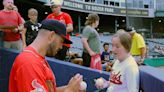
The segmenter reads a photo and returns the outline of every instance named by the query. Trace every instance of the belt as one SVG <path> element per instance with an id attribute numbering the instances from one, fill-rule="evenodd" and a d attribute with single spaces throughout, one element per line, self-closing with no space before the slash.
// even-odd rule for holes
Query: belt
<path id="1" fill-rule="evenodd" d="M 139 55 L 131 55 L 134 56 L 141 56 Z"/>

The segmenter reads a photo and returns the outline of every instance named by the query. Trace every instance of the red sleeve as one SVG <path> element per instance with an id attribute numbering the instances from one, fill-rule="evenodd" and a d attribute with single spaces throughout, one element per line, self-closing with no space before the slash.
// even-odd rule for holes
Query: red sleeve
<path id="1" fill-rule="evenodd" d="M 3 14 L 3 10 L 0 10 L 0 18 L 1 22 L 0 20 L 0 25 L 3 25 L 3 20 L 2 22 L 3 18 L 1 17 L 5 16 Z"/>
<path id="2" fill-rule="evenodd" d="M 46 18 L 47 19 L 51 19 L 52 15 L 53 14 L 49 14 Z"/>
<path id="3" fill-rule="evenodd" d="M 66 24 L 73 24 L 73 22 L 71 16 L 69 14 L 65 13 L 65 18 Z"/>
<path id="4" fill-rule="evenodd" d="M 36 64 L 29 64 L 27 65 L 28 64 L 24 65 L 16 72 L 16 77 L 15 77 L 17 81 L 18 92 L 28 92 L 35 91 L 39 89 L 40 90 L 44 90 L 40 92 L 48 92 L 48 88 L 47 88 L 46 84 L 45 80 L 46 81 L 45 75 L 43 73 L 44 70 L 42 70 L 43 68 Z"/>
<path id="5" fill-rule="evenodd" d="M 18 25 L 23 24 L 24 21 L 20 14 L 17 12 L 16 11 L 18 18 Z"/>

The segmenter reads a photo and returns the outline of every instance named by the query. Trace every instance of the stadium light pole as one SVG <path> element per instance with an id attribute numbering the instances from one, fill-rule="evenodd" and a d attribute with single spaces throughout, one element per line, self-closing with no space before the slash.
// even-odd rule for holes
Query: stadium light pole
<path id="1" fill-rule="evenodd" d="M 125 0 L 125 4 L 126 12 L 126 29 L 129 25 L 129 20 L 128 11 L 128 7 L 127 3 L 128 5 L 127 0 Z"/>
<path id="2" fill-rule="evenodd" d="M 117 26 L 118 28 L 117 24 L 118 26 L 117 20 L 116 18 L 115 21 L 115 34 L 117 31 Z"/>
<path id="3" fill-rule="evenodd" d="M 78 15 L 78 27 L 79 35 L 81 32 L 81 17 L 82 16 Z"/>

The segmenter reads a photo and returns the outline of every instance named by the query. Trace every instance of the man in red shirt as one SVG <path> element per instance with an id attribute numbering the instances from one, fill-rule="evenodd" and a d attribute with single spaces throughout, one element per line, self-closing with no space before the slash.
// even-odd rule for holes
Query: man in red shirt
<path id="1" fill-rule="evenodd" d="M 53 13 L 49 14 L 47 17 L 47 19 L 52 19 L 57 20 L 61 22 L 66 25 L 67 33 L 66 37 L 69 39 L 70 39 L 70 37 L 69 33 L 73 31 L 73 22 L 70 15 L 68 13 L 64 12 L 61 11 L 61 7 L 62 7 L 63 0 L 50 0 L 49 5 L 52 10 Z M 66 54 L 69 48 L 70 48 L 70 44 L 63 44 L 63 49 L 62 49 L 59 51 L 58 52 L 56 56 L 55 54 L 55 58 L 61 60 L 65 60 Z"/>
<path id="2" fill-rule="evenodd" d="M 9 84 L 9 92 L 78 92 L 79 90 L 80 83 L 82 80 L 82 75 L 78 74 L 77 74 L 69 81 L 68 85 L 60 87 L 56 87 L 56 82 L 55 77 L 50 67 L 45 58 L 45 56 L 48 52 L 49 55 L 54 55 L 56 54 L 58 50 L 62 48 L 62 43 L 67 43 L 71 44 L 72 42 L 65 37 L 66 35 L 66 29 L 65 25 L 55 20 L 46 19 L 41 22 L 42 25 L 35 40 L 18 55 L 15 60 L 12 68 L 10 73 Z"/>
<path id="3" fill-rule="evenodd" d="M 4 43 L 3 47 L 8 48 L 10 48 L 20 50 L 21 48 L 20 36 L 19 32 L 21 29 L 19 31 L 19 28 L 24 28 L 19 26 L 23 26 L 23 22 L 21 17 L 19 13 L 18 12 L 13 10 L 13 5 L 14 7 L 13 2 L 14 4 L 13 0 L 3 0 L 4 9 L 0 11 L 0 29 L 4 32 L 3 41 L 4 41 L 3 45 Z"/>

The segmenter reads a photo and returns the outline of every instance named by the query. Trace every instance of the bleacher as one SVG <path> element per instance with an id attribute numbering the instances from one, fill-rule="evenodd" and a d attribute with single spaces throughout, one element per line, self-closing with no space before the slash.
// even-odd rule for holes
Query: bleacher
<path id="1" fill-rule="evenodd" d="M 162 57 L 163 55 L 159 53 L 154 51 L 154 47 L 157 45 L 163 46 L 164 48 L 164 39 L 160 38 L 162 39 L 146 39 L 145 42 L 148 43 L 149 51 L 150 52 L 148 52 L 150 56 L 155 57 Z M 75 52 L 79 54 L 81 56 L 83 48 L 81 41 L 81 37 L 80 36 L 76 37 L 78 36 L 71 36 L 71 40 L 73 41 L 72 48 L 71 47 L 70 51 Z M 112 49 L 111 41 L 112 35 L 107 36 L 101 35 L 100 34 L 101 47 L 101 51 L 103 51 L 103 44 L 106 42 L 111 44 L 109 44 L 110 46 L 109 45 L 110 49 L 111 51 Z"/>
<path id="2" fill-rule="evenodd" d="M 148 44 L 149 50 L 149 55 L 155 57 L 163 57 L 164 55 L 162 53 L 155 51 L 155 47 L 158 46 L 163 47 L 164 49 L 164 39 L 147 39 L 144 41 Z"/>

